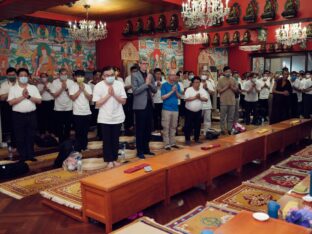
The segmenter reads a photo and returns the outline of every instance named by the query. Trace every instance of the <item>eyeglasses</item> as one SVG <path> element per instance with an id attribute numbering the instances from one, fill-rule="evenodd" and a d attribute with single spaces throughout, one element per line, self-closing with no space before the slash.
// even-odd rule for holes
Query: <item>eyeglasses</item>
<path id="1" fill-rule="evenodd" d="M 143 65 L 148 65 L 148 63 L 146 62 L 143 62 L 139 64 Z"/>

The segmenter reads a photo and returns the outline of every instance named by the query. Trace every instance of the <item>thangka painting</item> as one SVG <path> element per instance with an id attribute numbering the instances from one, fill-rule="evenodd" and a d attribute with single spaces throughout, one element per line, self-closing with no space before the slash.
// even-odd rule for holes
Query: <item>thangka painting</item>
<path id="1" fill-rule="evenodd" d="M 183 69 L 184 62 L 183 57 L 183 46 L 181 40 L 175 40 L 167 38 L 157 38 L 155 39 L 145 39 L 139 40 L 139 54 L 140 58 L 145 56 L 149 61 L 149 69 L 159 68 L 166 74 L 176 73 L 178 71 Z"/>
<path id="2" fill-rule="evenodd" d="M 255 72 L 261 75 L 264 71 L 264 57 L 254 57 L 252 60 L 253 73 L 254 72 Z"/>
<path id="3" fill-rule="evenodd" d="M 23 67 L 28 68 L 33 75 L 36 76 L 43 72 L 53 75 L 61 68 L 67 68 L 70 72 L 77 69 L 83 69 L 87 71 L 92 71 L 95 69 L 96 59 L 96 54 L 95 43 L 87 43 L 73 40 L 69 33 L 67 28 L 55 26 L 33 24 L 19 21 L 15 21 L 0 21 L 0 76 L 4 76 L 6 70 L 9 66 L 14 67 L 17 69 Z"/>
<path id="4" fill-rule="evenodd" d="M 200 74 L 204 67 L 208 67 L 209 71 L 210 69 L 210 67 L 215 67 L 217 70 L 222 71 L 224 67 L 228 65 L 228 49 L 226 48 L 208 48 L 201 50 L 201 51 L 198 57 L 198 74 Z"/>

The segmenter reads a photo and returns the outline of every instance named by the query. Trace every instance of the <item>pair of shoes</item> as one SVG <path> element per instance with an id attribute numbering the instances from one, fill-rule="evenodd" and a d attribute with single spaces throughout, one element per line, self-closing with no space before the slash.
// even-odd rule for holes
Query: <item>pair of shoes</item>
<path id="1" fill-rule="evenodd" d="M 114 167 L 114 163 L 113 162 L 110 162 L 107 164 L 107 168 L 110 169 Z"/>
<path id="2" fill-rule="evenodd" d="M 156 154 L 150 151 L 146 152 L 144 152 L 144 154 L 152 156 L 156 156 L 154 155 Z"/>
<path id="3" fill-rule="evenodd" d="M 190 140 L 186 140 L 185 143 L 185 145 L 189 146 L 190 144 L 191 146 L 191 141 Z"/>
<path id="4" fill-rule="evenodd" d="M 145 159 L 145 158 L 144 154 L 137 154 L 137 157 L 141 159 Z"/>
<path id="5" fill-rule="evenodd" d="M 171 146 L 170 145 L 166 145 L 164 148 L 164 149 L 169 151 L 170 149 L 171 151 Z"/>
<path id="6" fill-rule="evenodd" d="M 171 145 L 171 147 L 176 149 L 180 149 L 180 147 L 178 145 L 174 144 L 175 145 Z"/>
<path id="7" fill-rule="evenodd" d="M 114 166 L 120 166 L 122 164 L 116 161 L 115 161 L 113 162 Z"/>
<path id="8" fill-rule="evenodd" d="M 221 134 L 222 135 L 226 135 L 225 131 L 221 131 L 220 135 Z"/>
<path id="9" fill-rule="evenodd" d="M 195 140 L 195 143 L 197 144 L 201 144 L 203 143 L 199 140 Z"/>
<path id="10" fill-rule="evenodd" d="M 228 131 L 228 135 L 232 135 L 231 131 Z"/>

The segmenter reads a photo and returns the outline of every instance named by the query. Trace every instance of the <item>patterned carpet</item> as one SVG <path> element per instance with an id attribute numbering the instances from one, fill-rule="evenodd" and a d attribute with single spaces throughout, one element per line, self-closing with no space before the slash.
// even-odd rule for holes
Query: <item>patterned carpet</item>
<path id="1" fill-rule="evenodd" d="M 298 152 L 293 155 L 295 156 L 304 157 L 311 158 L 312 160 L 312 145 L 309 146 Z"/>
<path id="2" fill-rule="evenodd" d="M 286 192 L 293 188 L 294 186 L 304 179 L 307 175 L 306 173 L 299 172 L 296 170 L 291 170 L 287 169 L 277 168 L 274 166 L 257 176 L 253 178 L 249 181 L 257 185 L 259 185 L 278 190 L 282 192 Z"/>
<path id="3" fill-rule="evenodd" d="M 281 162 L 276 165 L 277 167 L 296 170 L 304 172 L 308 172 L 312 170 L 312 158 L 295 156 L 292 156 L 287 159 Z"/>
<path id="4" fill-rule="evenodd" d="M 76 171 L 74 172 L 70 172 L 66 171 L 62 168 L 58 169 L 36 174 L 31 176 L 24 177 L 20 179 L 14 180 L 0 184 L 0 192 L 1 192 L 17 199 L 21 199 L 24 197 L 32 195 L 37 193 L 40 191 L 56 186 L 60 184 L 82 178 L 90 175 L 90 172 L 85 172 L 79 175 Z"/>
<path id="5" fill-rule="evenodd" d="M 272 200 L 277 201 L 285 194 L 282 192 L 272 189 L 253 184 L 251 183 L 246 182 L 227 193 L 213 200 L 215 202 L 228 205 L 228 207 L 235 209 L 252 211 L 259 212 L 267 212 L 267 205 L 268 201 Z"/>
<path id="6" fill-rule="evenodd" d="M 206 207 L 202 206 L 197 207 L 192 210 L 184 215 L 170 222 L 166 226 L 177 231 L 181 231 L 181 232 L 186 234 L 191 233 L 201 233 L 201 231 L 207 229 L 214 230 L 234 217 L 238 212 L 232 209 L 227 208 L 216 204 L 210 203 L 206 203 Z"/>

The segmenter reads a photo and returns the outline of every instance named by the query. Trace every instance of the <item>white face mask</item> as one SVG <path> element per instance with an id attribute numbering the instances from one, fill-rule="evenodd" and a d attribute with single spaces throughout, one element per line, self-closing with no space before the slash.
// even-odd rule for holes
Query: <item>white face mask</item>
<path id="1" fill-rule="evenodd" d="M 252 80 L 251 81 L 255 83 L 257 79 L 258 78 L 252 78 Z"/>
<path id="2" fill-rule="evenodd" d="M 311 76 L 312 75 L 308 74 L 307 73 L 306 78 L 310 78 Z"/>
<path id="3" fill-rule="evenodd" d="M 48 80 L 48 78 L 44 77 L 40 79 L 43 81 L 41 82 L 46 83 Z"/>
<path id="4" fill-rule="evenodd" d="M 207 75 L 202 75 L 201 78 L 201 80 L 207 80 Z"/>
<path id="5" fill-rule="evenodd" d="M 64 81 L 67 80 L 67 75 L 61 75 L 60 78 L 60 80 Z"/>
<path id="6" fill-rule="evenodd" d="M 105 79 L 108 84 L 113 84 L 115 80 L 115 77 L 113 76 L 108 76 L 110 77 L 106 77 L 106 79 Z"/>
<path id="7" fill-rule="evenodd" d="M 189 79 L 193 79 L 194 77 L 194 75 L 189 75 Z"/>
<path id="8" fill-rule="evenodd" d="M 77 77 L 77 82 L 79 83 L 83 83 L 85 78 L 83 77 Z"/>

